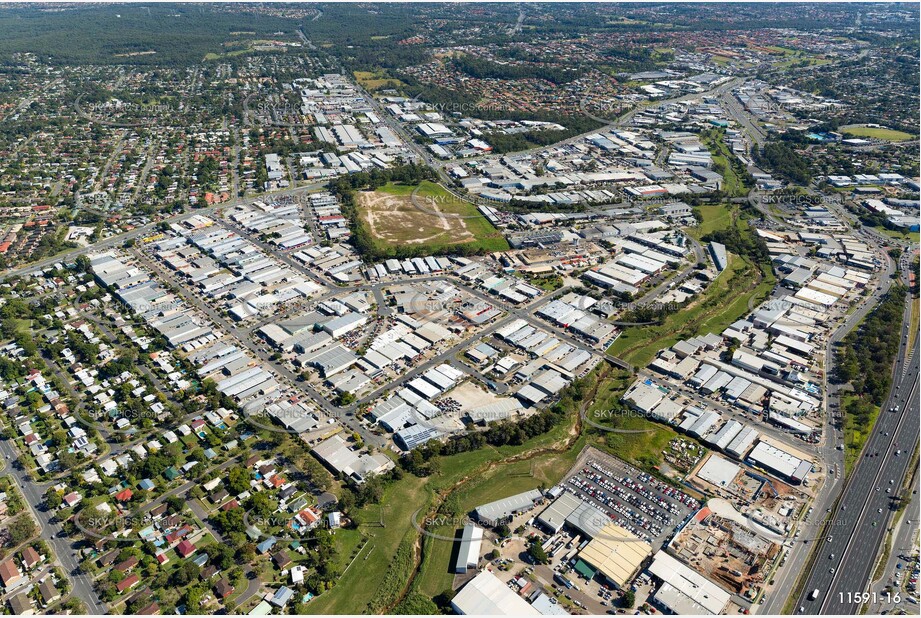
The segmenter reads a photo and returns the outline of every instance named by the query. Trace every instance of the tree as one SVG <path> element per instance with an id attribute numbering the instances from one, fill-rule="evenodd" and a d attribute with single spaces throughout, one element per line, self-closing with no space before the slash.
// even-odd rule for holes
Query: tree
<path id="1" fill-rule="evenodd" d="M 445 613 L 451 609 L 451 602 L 456 594 L 454 590 L 447 588 L 435 597 L 433 600 L 438 607 Z"/>
<path id="2" fill-rule="evenodd" d="M 176 514 L 181 513 L 184 509 L 186 505 L 185 501 L 177 496 L 168 496 L 165 501 L 168 506 L 170 512 Z"/>
<path id="3" fill-rule="evenodd" d="M 528 552 L 532 559 L 538 564 L 549 564 L 549 557 L 541 545 L 538 541 L 532 541 L 529 546 Z"/>
<path id="4" fill-rule="evenodd" d="M 91 264 L 89 259 L 86 255 L 82 254 L 75 259 L 75 267 L 78 272 L 84 272 L 82 273 L 90 272 L 91 268 Z"/>
<path id="5" fill-rule="evenodd" d="M 60 506 L 63 502 L 62 495 L 51 487 L 44 496 L 44 500 L 45 504 L 48 509 L 55 509 Z"/>
<path id="6" fill-rule="evenodd" d="M 229 492 L 234 495 L 238 495 L 249 489 L 250 473 L 248 469 L 238 466 L 230 469 L 227 478 L 227 487 Z"/>
<path id="7" fill-rule="evenodd" d="M 32 519 L 28 515 L 24 515 L 17 518 L 8 526 L 11 542 L 13 546 L 21 544 L 31 538 L 37 533 L 37 529 Z"/>
<path id="8" fill-rule="evenodd" d="M 338 508 L 344 513 L 349 514 L 354 508 L 356 504 L 356 498 L 354 492 L 347 488 L 344 488 L 338 498 Z"/>
<path id="9" fill-rule="evenodd" d="M 623 595 L 623 606 L 629 608 L 633 608 L 635 604 L 635 593 L 631 590 L 626 590 Z"/>
<path id="10" fill-rule="evenodd" d="M 433 600 L 418 593 L 415 593 L 408 596 L 394 608 L 394 615 L 434 615 L 439 613 L 439 608 Z"/>

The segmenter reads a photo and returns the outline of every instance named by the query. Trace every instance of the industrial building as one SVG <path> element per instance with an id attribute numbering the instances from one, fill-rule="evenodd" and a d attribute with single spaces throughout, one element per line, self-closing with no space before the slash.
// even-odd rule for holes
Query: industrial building
<path id="1" fill-rule="evenodd" d="M 483 529 L 471 523 L 464 526 L 459 545 L 458 553 L 453 572 L 461 574 L 465 573 L 471 569 L 476 569 L 478 564 L 483 535 Z"/>
<path id="2" fill-rule="evenodd" d="M 493 615 L 532 616 L 541 615 L 538 611 L 512 590 L 490 571 L 484 570 L 457 592 L 451 602 L 452 608 L 458 615 Z"/>
<path id="3" fill-rule="evenodd" d="M 612 523 L 608 523 L 601 530 L 579 554 L 581 560 L 593 567 L 609 581 L 624 590 L 637 574 L 646 558 L 652 554 L 652 548 L 650 544 L 643 541 L 625 529 Z"/>
<path id="4" fill-rule="evenodd" d="M 509 520 L 513 516 L 531 509 L 537 503 L 543 499 L 543 494 L 537 490 L 530 490 L 525 492 L 476 507 L 473 512 L 477 520 L 491 526 L 496 526 Z"/>
<path id="5" fill-rule="evenodd" d="M 381 453 L 373 454 L 351 448 L 341 435 L 336 434 L 314 447 L 312 451 L 321 461 L 337 474 L 350 479 L 357 483 L 362 483 L 373 475 L 382 473 L 393 468 L 394 464 L 393 460 Z"/>
<path id="6" fill-rule="evenodd" d="M 725 609 L 731 598 L 730 594 L 702 575 L 677 560 L 663 551 L 658 551 L 648 569 L 650 574 L 663 582 L 651 600 L 666 612 L 679 615 L 718 615 Z"/>
<path id="7" fill-rule="evenodd" d="M 808 461 L 801 459 L 790 453 L 761 440 L 748 455 L 747 460 L 751 465 L 759 467 L 797 484 L 801 484 L 812 469 L 812 464 Z"/>
<path id="8" fill-rule="evenodd" d="M 555 534 L 561 530 L 569 517 L 575 510 L 583 504 L 582 500 L 577 496 L 571 493 L 564 492 L 551 504 L 540 513 L 536 519 L 536 523 L 551 534 Z"/>

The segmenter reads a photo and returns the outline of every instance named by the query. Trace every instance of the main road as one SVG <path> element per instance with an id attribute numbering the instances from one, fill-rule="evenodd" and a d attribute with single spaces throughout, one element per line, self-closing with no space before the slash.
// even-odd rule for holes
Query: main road
<path id="1" fill-rule="evenodd" d="M 919 369 L 918 340 L 909 349 L 910 331 L 910 297 L 906 302 L 906 317 L 901 325 L 899 349 L 894 370 L 893 389 L 884 403 L 872 433 L 846 484 L 843 494 L 826 527 L 827 538 L 819 540 L 811 573 L 797 602 L 797 611 L 813 614 L 856 614 L 861 604 L 858 595 L 866 591 L 896 503 L 895 499 L 901 492 L 913 452 L 917 448 L 919 437 Z"/>

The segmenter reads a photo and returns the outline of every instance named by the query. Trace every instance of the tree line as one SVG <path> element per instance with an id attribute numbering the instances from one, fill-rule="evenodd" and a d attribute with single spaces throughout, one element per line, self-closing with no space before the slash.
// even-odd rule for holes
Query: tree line
<path id="1" fill-rule="evenodd" d="M 859 328 L 848 334 L 838 348 L 835 376 L 840 383 L 850 383 L 856 396 L 846 411 L 854 414 L 861 423 L 869 420 L 871 407 L 883 405 L 891 385 L 891 369 L 899 347 L 900 329 L 907 290 L 903 285 L 891 288 L 882 301 L 865 319 Z"/>

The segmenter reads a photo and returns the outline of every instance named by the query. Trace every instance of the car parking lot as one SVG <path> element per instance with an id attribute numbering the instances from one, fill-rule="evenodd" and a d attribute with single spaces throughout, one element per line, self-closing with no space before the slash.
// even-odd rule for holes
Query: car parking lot
<path id="1" fill-rule="evenodd" d="M 565 488 L 590 505 L 606 513 L 613 522 L 629 531 L 658 549 L 680 524 L 701 507 L 698 501 L 690 495 L 624 463 L 613 459 L 603 462 L 588 460 L 582 468 L 566 480 Z"/>

